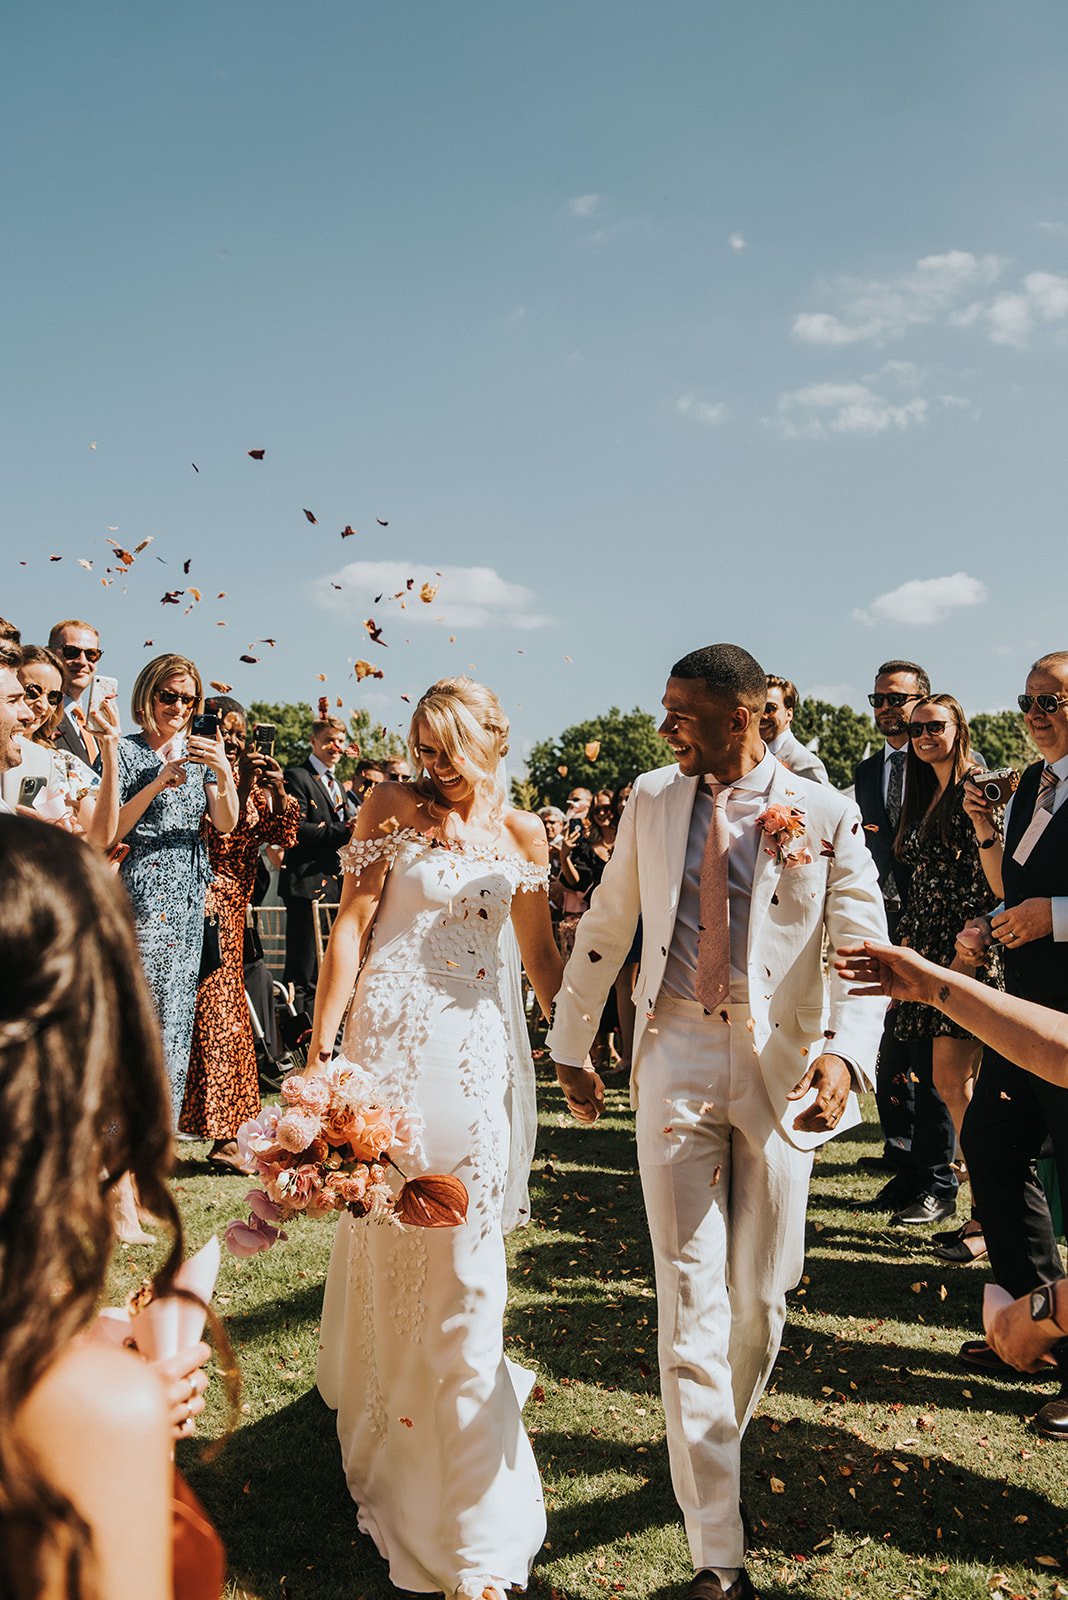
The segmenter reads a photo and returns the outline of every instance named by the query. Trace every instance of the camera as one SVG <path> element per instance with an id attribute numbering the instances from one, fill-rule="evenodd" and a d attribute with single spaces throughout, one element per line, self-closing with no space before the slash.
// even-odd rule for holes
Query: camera
<path id="1" fill-rule="evenodd" d="M 1015 769 L 1006 768 L 991 770 L 977 771 L 970 774 L 970 781 L 979 791 L 982 798 L 993 805 L 1004 805 L 1015 791 L 1019 783 L 1019 774 Z"/>
<path id="2" fill-rule="evenodd" d="M 219 721 L 218 715 L 214 713 L 202 713 L 193 715 L 190 732 L 193 736 L 214 741 L 218 735 Z"/>

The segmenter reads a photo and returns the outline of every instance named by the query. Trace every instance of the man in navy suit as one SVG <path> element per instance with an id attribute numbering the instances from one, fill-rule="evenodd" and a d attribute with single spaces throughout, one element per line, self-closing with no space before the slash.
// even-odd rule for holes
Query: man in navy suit
<path id="1" fill-rule="evenodd" d="M 49 634 L 48 647 L 60 657 L 63 673 L 64 711 L 54 741 L 57 747 L 77 756 L 88 766 L 93 767 L 99 754 L 96 740 L 86 726 L 88 691 L 102 653 L 99 632 L 88 622 L 70 619 L 55 623 Z"/>
<path id="2" fill-rule="evenodd" d="M 878 1057 L 876 1095 L 885 1148 L 877 1163 L 888 1172 L 888 1180 L 874 1200 L 858 1202 L 858 1209 L 892 1212 L 895 1222 L 914 1225 L 940 1219 L 952 1209 L 958 1183 L 951 1169 L 956 1137 L 948 1111 L 933 1087 L 930 1040 L 903 1042 L 895 1038 L 892 1011 L 887 1017 Z M 931 692 L 928 673 L 914 661 L 890 660 L 879 666 L 869 701 L 884 744 L 856 767 L 853 792 L 863 820 L 866 841 L 878 869 L 891 939 L 896 941 L 897 926 L 908 891 L 911 869 L 894 855 L 893 845 L 905 793 L 908 725 L 913 707 Z"/>
<path id="3" fill-rule="evenodd" d="M 294 987 L 297 1009 L 310 1008 L 316 987 L 317 967 L 314 927 L 314 901 L 339 902 L 341 885 L 338 849 L 349 841 L 351 823 L 358 809 L 358 801 L 338 780 L 333 772 L 349 740 L 344 722 L 328 717 L 313 723 L 310 755 L 306 761 L 285 770 L 285 787 L 300 804 L 301 817 L 296 844 L 286 852 L 278 889 L 286 908 L 286 955 L 284 979 Z"/>

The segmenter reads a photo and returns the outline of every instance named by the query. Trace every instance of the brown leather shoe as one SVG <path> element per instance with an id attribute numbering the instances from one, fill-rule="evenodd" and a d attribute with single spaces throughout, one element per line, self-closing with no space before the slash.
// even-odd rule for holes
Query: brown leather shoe
<path id="1" fill-rule="evenodd" d="M 726 1590 L 714 1572 L 708 1569 L 702 1569 L 696 1573 L 685 1594 L 685 1600 L 760 1600 L 746 1572 L 743 1567 L 738 1577 Z"/>

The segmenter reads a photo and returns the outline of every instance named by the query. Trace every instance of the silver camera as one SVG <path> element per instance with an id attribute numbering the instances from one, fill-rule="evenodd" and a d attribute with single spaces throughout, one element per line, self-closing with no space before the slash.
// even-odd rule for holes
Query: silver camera
<path id="1" fill-rule="evenodd" d="M 1019 785 L 1019 773 L 1014 769 L 1006 768 L 973 772 L 970 776 L 971 783 L 975 785 L 983 799 L 996 806 L 1005 805 Z"/>

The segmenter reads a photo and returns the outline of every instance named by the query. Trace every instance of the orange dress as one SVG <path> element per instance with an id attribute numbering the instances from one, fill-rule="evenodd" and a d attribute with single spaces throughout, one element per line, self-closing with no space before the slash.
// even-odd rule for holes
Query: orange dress
<path id="1" fill-rule="evenodd" d="M 173 1514 L 173 1600 L 220 1600 L 225 1579 L 225 1553 L 220 1539 L 199 1501 L 180 1473 L 176 1469 L 172 1504 Z"/>
<path id="2" fill-rule="evenodd" d="M 295 844 L 300 817 L 299 803 L 291 796 L 275 796 L 275 811 L 260 810 L 252 793 L 246 800 L 236 828 L 222 836 L 206 821 L 204 827 L 210 864 L 215 874 L 208 899 L 218 918 L 221 966 L 199 983 L 190 1060 L 179 1130 L 221 1142 L 233 1138 L 244 1121 L 257 1117 L 261 1106 L 254 1040 L 244 990 L 243 954 L 246 914 L 252 892 L 261 845 L 269 843 L 289 847 Z"/>

